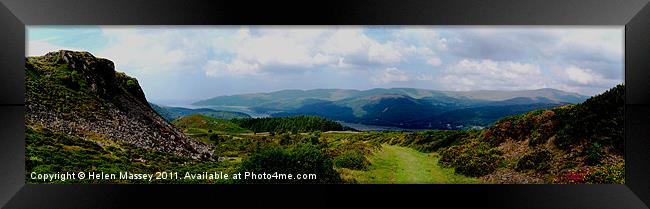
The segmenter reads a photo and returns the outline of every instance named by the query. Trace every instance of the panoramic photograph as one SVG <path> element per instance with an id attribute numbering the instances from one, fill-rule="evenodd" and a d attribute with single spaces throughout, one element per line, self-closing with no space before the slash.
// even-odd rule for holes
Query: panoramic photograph
<path id="1" fill-rule="evenodd" d="M 25 69 L 26 94 L 25 103 L 25 181 L 30 184 L 625 184 L 624 135 L 624 27 L 620 26 L 318 26 L 27 26 Z"/>

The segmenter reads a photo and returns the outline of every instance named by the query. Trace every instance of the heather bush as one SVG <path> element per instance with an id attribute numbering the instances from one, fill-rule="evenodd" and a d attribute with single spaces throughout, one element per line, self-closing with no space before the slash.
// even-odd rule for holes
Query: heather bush
<path id="1" fill-rule="evenodd" d="M 594 171 L 585 176 L 585 180 L 587 183 L 602 184 L 625 184 L 625 168 L 624 163 L 620 163 L 613 165 L 597 166 Z"/>
<path id="2" fill-rule="evenodd" d="M 537 148 L 528 153 L 524 154 L 517 162 L 515 166 L 515 170 L 520 171 L 532 170 L 536 171 L 543 172 L 549 169 L 550 165 L 549 163 L 552 159 L 552 153 L 546 149 L 542 148 Z"/>
<path id="3" fill-rule="evenodd" d="M 596 142 L 590 145 L 589 145 L 585 151 L 585 162 L 590 165 L 595 165 L 599 164 L 601 159 L 605 154 L 603 150 L 603 146 Z"/>
<path id="4" fill-rule="evenodd" d="M 268 147 L 263 149 L 259 149 L 252 152 L 249 158 L 243 161 L 239 169 L 241 172 L 268 173 L 293 174 L 291 175 L 302 174 L 316 174 L 317 179 L 302 180 L 292 179 L 262 179 L 258 180 L 242 179 L 240 183 L 340 183 L 341 179 L 339 175 L 333 168 L 333 164 L 330 158 L 324 154 L 314 145 L 306 143 L 301 143 L 288 148 L 276 147 Z"/>
<path id="5" fill-rule="evenodd" d="M 336 167 L 343 168 L 347 168 L 357 170 L 363 170 L 367 169 L 368 165 L 370 164 L 363 154 L 363 153 L 357 151 L 351 150 L 344 152 L 340 155 L 334 158 L 334 162 L 336 166 Z"/>
<path id="6" fill-rule="evenodd" d="M 496 148 L 490 147 L 488 143 L 475 141 L 470 142 L 462 145 L 453 146 L 443 150 L 441 154 L 440 163 L 442 166 L 455 168 L 456 173 L 474 177 L 482 176 L 490 173 L 496 170 L 503 159 L 502 153 Z"/>

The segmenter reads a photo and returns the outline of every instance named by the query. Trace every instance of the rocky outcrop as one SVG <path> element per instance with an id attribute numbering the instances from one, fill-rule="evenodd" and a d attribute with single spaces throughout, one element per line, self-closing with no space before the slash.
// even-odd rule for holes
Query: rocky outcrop
<path id="1" fill-rule="evenodd" d="M 172 153 L 182 156 L 194 158 L 212 159 L 211 147 L 205 143 L 194 140 L 186 136 L 156 113 L 150 106 L 136 79 L 115 71 L 113 62 L 109 60 L 95 57 L 87 52 L 62 51 L 52 52 L 40 57 L 30 57 L 26 59 L 26 125 L 36 127 L 40 126 L 59 132 L 90 139 L 94 137 L 103 137 L 108 139 L 132 144 L 138 147 Z"/>

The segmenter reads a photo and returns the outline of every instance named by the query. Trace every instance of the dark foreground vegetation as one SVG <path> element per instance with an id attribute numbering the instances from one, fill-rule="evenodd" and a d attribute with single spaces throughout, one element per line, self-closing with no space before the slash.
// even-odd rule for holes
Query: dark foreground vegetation
<path id="1" fill-rule="evenodd" d="M 470 176 L 484 176 L 487 181 L 500 182 L 499 179 L 506 174 L 518 173 L 521 178 L 505 183 L 517 183 L 521 181 L 526 181 L 542 183 L 624 183 L 623 127 L 624 85 L 619 85 L 601 94 L 593 97 L 580 104 L 560 107 L 547 110 L 540 110 L 505 118 L 499 121 L 476 137 L 472 137 L 461 144 L 452 146 L 442 151 L 441 163 L 446 166 L 454 167 L 458 173 Z"/>

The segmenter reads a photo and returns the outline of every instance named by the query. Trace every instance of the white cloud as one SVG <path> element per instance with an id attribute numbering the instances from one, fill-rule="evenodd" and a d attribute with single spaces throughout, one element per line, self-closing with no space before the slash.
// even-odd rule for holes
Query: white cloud
<path id="1" fill-rule="evenodd" d="M 223 63 L 217 60 L 210 60 L 204 67 L 205 72 L 207 76 L 215 77 L 230 76 L 256 75 L 260 75 L 259 68 L 259 64 L 255 63 L 247 63 L 240 60 L 236 60 L 230 63 Z"/>
<path id="2" fill-rule="evenodd" d="M 398 39 L 404 41 L 402 42 L 413 44 L 420 47 L 431 47 L 437 50 L 444 51 L 448 49 L 447 43 L 447 39 L 442 37 L 437 33 L 435 29 L 427 28 L 409 28 L 407 29 L 397 30 L 394 35 Z"/>
<path id="3" fill-rule="evenodd" d="M 545 78 L 542 74 L 538 65 L 527 63 L 522 63 L 506 61 L 495 61 L 487 59 L 481 60 L 477 60 L 463 59 L 444 70 L 438 80 L 452 90 L 465 90 L 488 89 L 532 89 L 545 87 Z"/>
<path id="4" fill-rule="evenodd" d="M 26 48 L 26 55 L 29 56 L 42 56 L 50 52 L 56 51 L 64 49 L 76 51 L 84 51 L 79 49 L 73 48 L 65 47 L 53 44 L 47 41 L 29 41 Z"/>
<path id="5" fill-rule="evenodd" d="M 270 73 L 300 73 L 323 67 L 331 69 L 342 70 L 356 69 L 367 70 L 383 69 L 403 63 L 424 62 L 433 66 L 442 65 L 442 60 L 436 56 L 436 51 L 446 49 L 444 42 L 432 29 L 397 30 L 388 41 L 381 42 L 366 35 L 363 28 L 337 27 L 267 27 L 251 28 L 247 27 L 237 28 L 203 28 L 171 29 L 152 27 L 139 28 L 102 26 L 102 33 L 111 39 L 109 46 L 96 52 L 95 56 L 111 58 L 116 64 L 118 69 L 125 70 L 140 75 L 149 75 L 177 71 L 189 71 L 202 70 L 206 75 L 214 76 L 217 71 L 221 75 L 262 75 Z M 251 67 L 236 67 L 239 66 L 254 66 L 254 73 Z M 216 61 L 222 66 L 217 67 Z"/>
<path id="6" fill-rule="evenodd" d="M 382 71 L 377 73 L 371 77 L 371 81 L 375 84 L 385 84 L 395 82 L 402 82 L 409 81 L 410 79 L 408 75 L 405 72 L 393 67 L 389 67 L 391 68 L 387 68 Z"/>
<path id="7" fill-rule="evenodd" d="M 442 65 L 442 60 L 440 58 L 436 57 L 432 57 L 428 59 L 427 59 L 426 63 L 432 66 L 436 67 Z"/>
<path id="8" fill-rule="evenodd" d="M 391 64 L 398 63 L 402 60 L 402 56 L 397 48 L 394 43 L 390 42 L 385 44 L 381 44 L 376 42 L 372 42 L 372 43 L 368 49 L 368 53 L 369 61 L 374 62 L 385 64 Z"/>
<path id="9" fill-rule="evenodd" d="M 623 27 L 584 28 L 580 27 L 434 27 L 323 27 L 319 26 L 189 27 L 109 27 L 101 27 L 104 37 L 95 43 L 91 41 L 75 41 L 73 37 L 80 36 L 53 35 L 57 40 L 48 39 L 30 40 L 27 46 L 27 55 L 34 56 L 61 49 L 81 50 L 68 46 L 82 46 L 86 43 L 95 44 L 93 55 L 114 60 L 117 69 L 139 78 L 146 78 L 141 82 L 144 86 L 161 81 L 162 75 L 183 75 L 189 78 L 179 79 L 178 85 L 188 89 L 199 85 L 185 82 L 204 82 L 200 85 L 224 87 L 231 77 L 243 78 L 254 77 L 270 86 L 280 83 L 287 83 L 299 88 L 306 88 L 314 85 L 293 84 L 296 78 L 341 87 L 367 88 L 387 84 L 404 87 L 418 87 L 450 90 L 555 88 L 593 95 L 622 81 Z M 351 79 L 344 81 L 331 81 L 330 73 L 345 75 Z M 204 75 L 211 78 L 193 78 L 197 75 Z M 177 79 L 173 76 L 164 82 Z M 53 43 L 68 44 L 63 47 Z M 32 37 L 42 38 L 50 34 Z"/>
<path id="10" fill-rule="evenodd" d="M 265 28 L 251 32 L 248 28 L 244 28 L 235 34 L 235 46 L 232 52 L 234 56 L 233 60 L 222 62 L 234 62 L 259 63 L 259 71 L 281 71 L 286 72 L 288 68 L 294 72 L 309 71 L 315 68 L 328 66 L 334 69 L 342 70 L 353 69 L 362 69 L 366 70 L 381 69 L 404 61 L 404 53 L 410 50 L 397 42 L 389 41 L 382 43 L 367 36 L 361 28 Z"/>
<path id="11" fill-rule="evenodd" d="M 147 28 L 142 30 L 127 28 L 119 28 L 107 27 L 102 29 L 104 34 L 113 38 L 114 43 L 108 47 L 97 52 L 96 56 L 106 57 L 112 59 L 116 64 L 116 68 L 127 68 L 133 72 L 137 72 L 137 74 L 148 75 L 173 71 L 191 71 L 203 65 L 206 61 L 208 49 L 203 41 L 196 41 L 203 39 L 211 40 L 206 36 L 197 31 L 183 31 L 173 30 L 151 29 Z"/>
<path id="12" fill-rule="evenodd" d="M 547 32 L 559 38 L 556 47 L 560 50 L 564 50 L 572 48 L 583 48 L 593 52 L 601 52 L 609 56 L 622 56 L 624 51 L 623 32 L 624 27 L 620 26 L 610 27 L 580 28 L 564 28 L 561 30 L 552 30 Z"/>
<path id="13" fill-rule="evenodd" d="M 494 61 L 489 59 L 479 60 L 475 60 L 463 59 L 453 66 L 451 67 L 452 73 L 474 74 L 478 75 L 497 76 L 512 79 L 520 77 L 540 75 L 542 73 L 537 65 L 523 63 L 519 63 L 507 61 Z"/>
<path id="14" fill-rule="evenodd" d="M 590 69 L 584 69 L 573 66 L 566 68 L 565 71 L 569 79 L 580 84 L 589 84 L 602 83 L 603 78 L 600 74 L 595 73 Z"/>
<path id="15" fill-rule="evenodd" d="M 312 67 L 316 62 L 316 54 L 313 48 L 314 43 L 319 36 L 323 31 L 312 31 L 307 29 L 303 32 L 287 31 L 281 31 L 269 29 L 260 32 L 262 35 L 253 36 L 248 33 L 240 33 L 239 41 L 235 50 L 236 55 L 238 60 L 243 60 L 249 62 L 256 62 L 263 66 L 266 65 L 282 65 Z M 326 60 L 324 55 L 320 54 L 317 59 L 321 63 Z"/>
<path id="16" fill-rule="evenodd" d="M 332 54 L 336 54 L 343 55 L 361 53 L 368 48 L 372 40 L 364 34 L 361 28 L 344 28 L 342 29 L 338 29 L 322 43 L 322 49 L 325 53 Z"/>
<path id="17" fill-rule="evenodd" d="M 436 77 L 434 75 L 430 74 L 420 74 L 414 78 L 416 79 L 414 80 L 423 81 L 435 81 L 436 79 Z"/>

